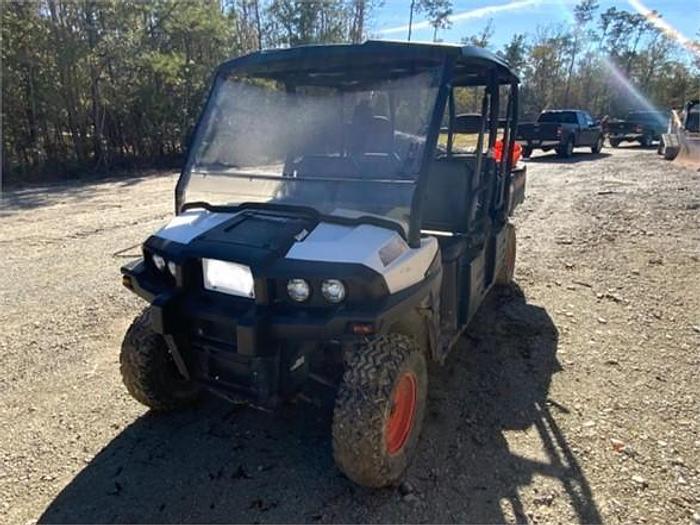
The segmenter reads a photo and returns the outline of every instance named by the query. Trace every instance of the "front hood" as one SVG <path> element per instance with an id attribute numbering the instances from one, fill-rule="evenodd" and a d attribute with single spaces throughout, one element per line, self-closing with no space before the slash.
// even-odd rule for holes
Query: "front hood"
<path id="1" fill-rule="evenodd" d="M 161 240 L 179 243 L 188 256 L 214 258 L 242 263 L 257 268 L 283 256 L 301 233 L 312 230 L 317 222 L 310 218 L 275 214 L 258 211 L 247 210 L 236 213 L 216 213 L 205 210 L 190 210 L 176 217 L 167 225 L 154 235 Z"/>
<path id="2" fill-rule="evenodd" d="M 436 240 L 431 237 L 422 238 L 420 247 L 412 250 L 396 231 L 368 224 L 339 224 L 319 221 L 310 217 L 286 215 L 257 210 L 247 210 L 236 213 L 216 213 L 203 210 L 191 210 L 177 217 L 154 235 L 154 241 L 176 258 L 211 258 L 236 262 L 249 266 L 255 275 L 280 274 L 306 272 L 333 275 L 343 266 L 347 272 L 352 268 L 363 267 L 383 280 L 391 293 L 401 290 L 421 280 L 436 255 L 438 248 Z"/>

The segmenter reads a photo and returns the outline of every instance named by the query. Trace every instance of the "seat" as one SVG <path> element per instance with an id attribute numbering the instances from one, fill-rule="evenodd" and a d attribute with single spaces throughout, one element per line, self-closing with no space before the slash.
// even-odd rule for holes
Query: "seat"
<path id="1" fill-rule="evenodd" d="M 473 157 L 461 156 L 452 156 L 435 159 L 431 164 L 423 213 L 422 229 L 460 233 L 467 233 L 469 229 L 469 220 L 471 205 L 473 198 L 472 186 L 474 174 Z"/>

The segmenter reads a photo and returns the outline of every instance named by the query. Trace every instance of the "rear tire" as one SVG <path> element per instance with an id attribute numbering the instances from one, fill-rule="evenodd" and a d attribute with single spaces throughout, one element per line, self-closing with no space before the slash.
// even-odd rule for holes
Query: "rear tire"
<path id="1" fill-rule="evenodd" d="M 125 335 L 120 354 L 120 369 L 123 381 L 130 394 L 139 402 L 156 411 L 171 411 L 191 405 L 198 398 L 199 390 L 196 384 L 184 378 L 179 372 L 163 338 L 151 329 L 151 309 L 147 308 L 135 318 Z"/>
<path id="2" fill-rule="evenodd" d="M 603 144 L 604 140 L 602 134 L 598 139 L 595 145 L 591 147 L 591 150 L 593 154 L 599 154 L 603 148 Z"/>
<path id="3" fill-rule="evenodd" d="M 367 487 L 376 488 L 398 483 L 413 457 L 420 433 L 425 411 L 428 381 L 425 356 L 414 340 L 404 335 L 392 333 L 376 338 L 354 351 L 346 364 L 346 369 L 337 396 L 332 427 L 334 458 L 339 468 L 354 482 Z"/>
<path id="4" fill-rule="evenodd" d="M 571 136 L 563 146 L 559 146 L 556 150 L 558 155 L 563 158 L 568 158 L 572 157 L 574 148 L 574 140 Z"/>
<path id="5" fill-rule="evenodd" d="M 611 138 L 609 139 L 610 145 L 614 148 L 618 148 L 621 142 L 619 139 L 615 139 Z"/>
<path id="6" fill-rule="evenodd" d="M 503 286 L 508 286 L 512 284 L 514 277 L 516 258 L 516 234 L 514 225 L 511 223 L 507 223 L 505 227 L 506 231 L 505 234 L 506 236 L 505 255 L 503 264 L 496 278 L 496 285 Z"/>

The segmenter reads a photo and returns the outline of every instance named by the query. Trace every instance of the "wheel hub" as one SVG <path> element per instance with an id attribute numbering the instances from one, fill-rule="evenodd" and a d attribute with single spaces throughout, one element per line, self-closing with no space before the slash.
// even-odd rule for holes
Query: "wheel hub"
<path id="1" fill-rule="evenodd" d="M 415 375 L 409 372 L 405 372 L 400 378 L 395 387 L 393 395 L 391 412 L 386 426 L 385 435 L 386 449 L 389 454 L 396 454 L 402 449 L 406 442 L 413 426 L 417 396 L 417 383 Z"/>

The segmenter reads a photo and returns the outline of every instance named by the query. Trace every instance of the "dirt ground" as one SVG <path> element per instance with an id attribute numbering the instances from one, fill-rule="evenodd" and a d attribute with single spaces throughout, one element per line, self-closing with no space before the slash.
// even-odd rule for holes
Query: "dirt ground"
<path id="1" fill-rule="evenodd" d="M 700 173 L 661 160 L 653 150 L 625 147 L 595 156 L 582 152 L 565 162 L 545 153 L 528 160 L 528 198 L 516 216 L 519 239 L 516 289 L 492 295 L 446 365 L 432 367 L 428 415 L 417 457 L 400 488 L 372 492 L 353 485 L 335 469 L 331 457 L 329 411 L 303 403 L 274 416 L 209 398 L 199 409 L 168 416 L 154 416 L 127 395 L 118 373 L 118 353 L 122 335 L 142 303 L 120 286 L 119 266 L 128 259 L 114 254 L 139 243 L 171 215 L 175 174 L 163 174 L 127 180 L 74 184 L 4 194 L 0 209 L 0 523 L 45 522 L 245 522 L 700 523 L 700 380 Z"/>

